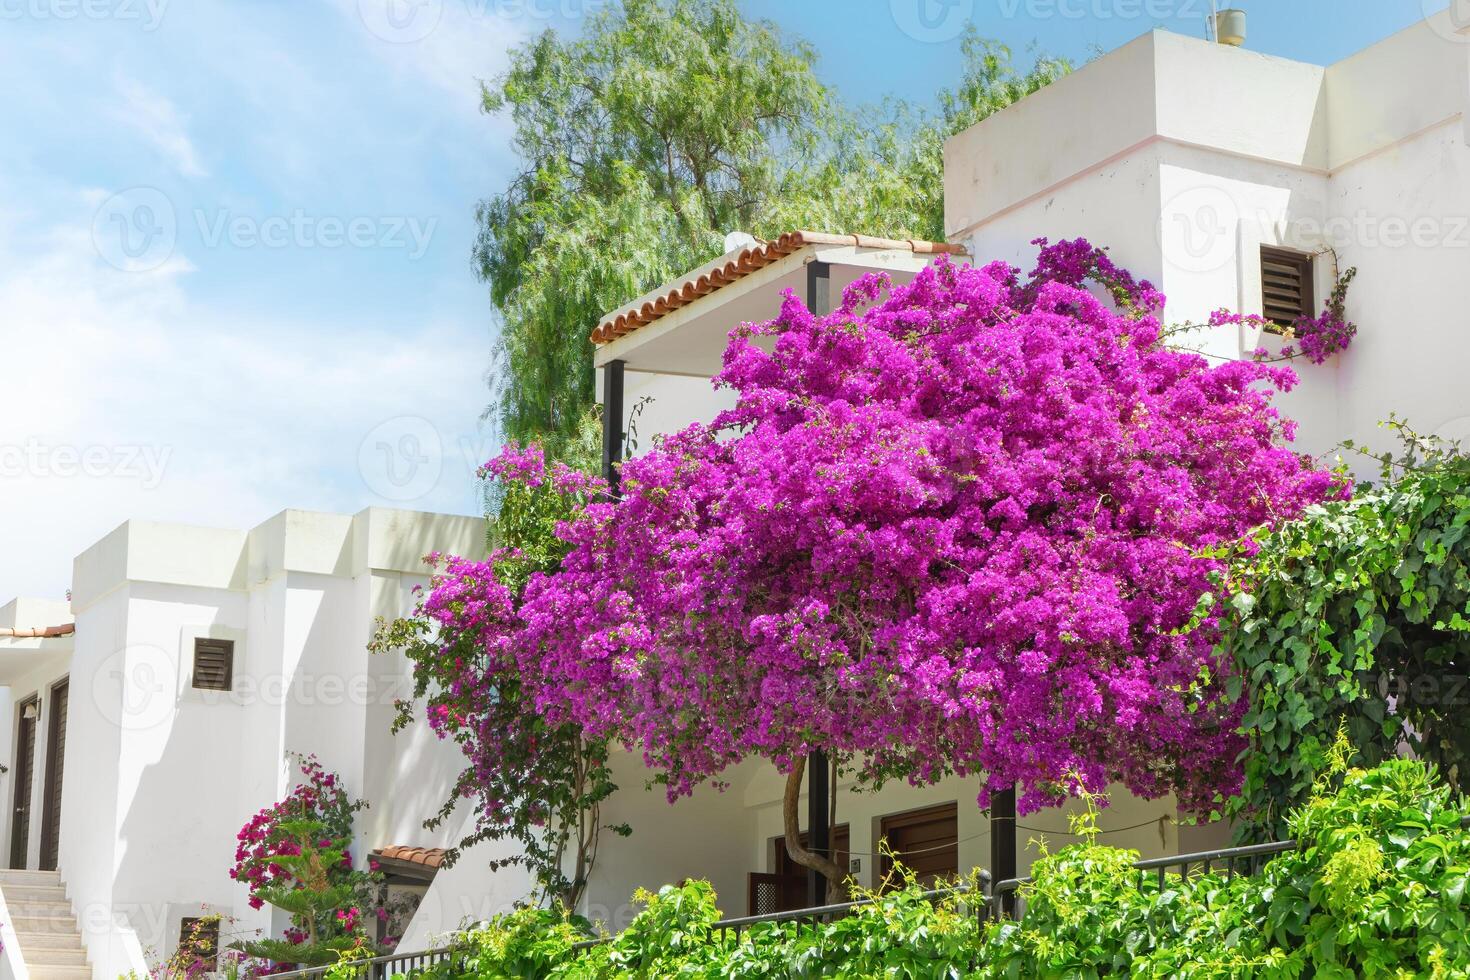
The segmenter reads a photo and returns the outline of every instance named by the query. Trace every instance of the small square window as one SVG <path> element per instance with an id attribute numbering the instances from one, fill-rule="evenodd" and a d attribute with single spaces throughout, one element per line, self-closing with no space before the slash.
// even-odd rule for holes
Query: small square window
<path id="1" fill-rule="evenodd" d="M 195 638 L 194 644 L 192 686 L 195 690 L 232 691 L 234 648 L 234 641 L 209 638 Z"/>
<path id="2" fill-rule="evenodd" d="M 220 916 L 202 917 L 186 917 L 181 920 L 177 962 L 185 964 L 187 975 L 194 976 L 200 973 L 211 973 L 217 971 L 220 934 Z"/>
<path id="3" fill-rule="evenodd" d="M 1270 323 L 1283 330 L 1292 326 L 1301 317 L 1312 317 L 1316 314 L 1313 290 L 1313 262 L 1312 255 L 1263 245 L 1260 250 L 1263 316 Z"/>

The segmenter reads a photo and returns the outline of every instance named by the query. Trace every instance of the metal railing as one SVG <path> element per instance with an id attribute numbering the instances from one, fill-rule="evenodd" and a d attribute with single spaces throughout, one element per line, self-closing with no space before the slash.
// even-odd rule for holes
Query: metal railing
<path id="1" fill-rule="evenodd" d="M 1176 872 L 1182 878 L 1188 878 L 1192 873 L 1206 874 L 1219 868 L 1229 880 L 1238 875 L 1256 875 L 1271 857 L 1298 849 L 1299 843 L 1295 840 L 1288 840 L 1141 860 L 1133 864 L 1140 884 L 1148 874 L 1156 872 L 1160 888 L 1164 888 L 1169 872 Z M 997 881 L 990 897 L 992 915 L 1019 920 L 1025 913 L 1023 886 L 1031 881 L 1028 876 Z M 1460 820 L 1461 830 L 1470 830 L 1470 815 L 1465 815 Z"/>
<path id="2" fill-rule="evenodd" d="M 1270 857 L 1297 849 L 1296 841 L 1289 840 L 1141 860 L 1133 864 L 1140 884 L 1152 872 L 1156 872 L 1160 887 L 1164 887 L 1169 872 L 1175 872 L 1182 878 L 1188 878 L 1191 873 L 1208 873 L 1218 867 L 1225 870 L 1227 877 L 1232 878 L 1237 874 L 1253 875 L 1258 873 Z M 991 914 L 997 918 L 1020 920 L 1025 915 L 1025 900 L 1022 888 L 1032 880 L 1027 876 L 997 881 L 990 897 Z"/>
<path id="3" fill-rule="evenodd" d="M 807 926 L 813 930 L 862 907 L 883 902 L 883 897 L 870 898 L 800 909 L 725 919 L 711 924 L 709 934 L 723 940 L 733 935 L 737 937 L 753 926 L 768 924 L 794 923 L 799 934 L 802 926 Z M 918 897 L 931 900 L 972 893 L 973 888 L 967 884 L 928 890 Z M 975 907 L 977 917 L 983 920 L 988 916 L 990 873 L 983 870 L 979 874 L 983 899 Z M 614 941 L 615 937 L 608 936 L 583 941 L 574 945 L 573 951 L 585 950 Z"/>
<path id="4" fill-rule="evenodd" d="M 1237 875 L 1256 876 L 1271 857 L 1298 849 L 1298 841 L 1288 840 L 1140 860 L 1132 865 L 1140 885 L 1150 874 L 1156 874 L 1161 889 L 1173 872 L 1183 879 L 1220 870 L 1229 880 Z M 795 923 L 798 934 L 804 925 L 814 930 L 863 907 L 884 901 L 883 895 L 849 902 L 720 920 L 709 927 L 708 936 L 724 941 L 761 924 Z M 1024 888 L 1032 879 L 1022 876 L 993 883 L 988 870 L 978 873 L 980 900 L 972 905 L 975 916 L 982 921 L 1005 919 L 1018 921 L 1025 916 Z M 452 945 L 444 949 L 396 954 L 354 963 L 354 976 L 363 980 L 385 980 L 462 955 L 464 951 Z M 922 893 L 921 899 L 935 900 L 972 894 L 974 888 L 968 884 L 935 889 Z M 304 980 L 321 977 L 330 967 L 316 967 L 271 975 L 273 980 Z M 585 940 L 570 947 L 575 952 L 616 941 L 611 936 Z M 1470 830 L 1470 814 L 1461 818 L 1461 829 Z"/>
<path id="5" fill-rule="evenodd" d="M 358 980 L 387 980 L 462 955 L 463 951 L 452 945 L 443 949 L 398 953 L 340 964 L 336 966 L 318 966 L 271 974 L 271 980 L 302 980 L 321 977 L 329 970 L 345 967 L 351 971 L 350 975 Z"/>

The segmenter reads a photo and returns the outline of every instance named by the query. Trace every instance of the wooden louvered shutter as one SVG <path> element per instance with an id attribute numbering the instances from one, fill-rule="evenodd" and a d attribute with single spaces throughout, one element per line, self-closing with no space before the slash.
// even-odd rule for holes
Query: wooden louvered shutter
<path id="1" fill-rule="evenodd" d="M 59 844 L 67 723 L 69 704 L 69 679 L 60 682 L 52 688 L 50 700 L 45 792 L 42 815 L 42 847 L 39 868 L 43 870 L 58 870 Z"/>
<path id="2" fill-rule="evenodd" d="M 192 681 L 192 688 L 199 690 L 231 691 L 232 683 L 234 642 L 229 640 L 199 638 L 195 640 Z"/>
<path id="3" fill-rule="evenodd" d="M 1261 249 L 1261 263 L 1263 314 L 1267 320 L 1283 328 L 1291 327 L 1299 317 L 1315 315 L 1315 302 L 1313 294 L 1312 259 L 1311 255 L 1263 245 Z"/>

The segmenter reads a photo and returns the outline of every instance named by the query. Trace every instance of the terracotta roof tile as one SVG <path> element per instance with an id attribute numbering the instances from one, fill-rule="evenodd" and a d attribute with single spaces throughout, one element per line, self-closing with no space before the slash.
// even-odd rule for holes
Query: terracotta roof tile
<path id="1" fill-rule="evenodd" d="M 371 851 L 371 857 L 421 865 L 435 870 L 441 867 L 445 853 L 444 848 L 427 848 L 398 845 L 392 845 Z"/>
<path id="2" fill-rule="evenodd" d="M 27 629 L 5 628 L 0 628 L 0 638 L 50 638 L 71 635 L 75 632 L 75 623 L 69 623 L 62 625 Z"/>
<path id="3" fill-rule="evenodd" d="M 594 344 L 601 345 L 623 336 L 687 304 L 807 246 L 816 244 L 843 245 L 880 249 L 904 249 L 919 254 L 968 254 L 963 246 L 922 240 L 896 240 L 863 235 L 840 235 L 808 231 L 796 231 L 782 234 L 776 239 L 754 245 L 728 256 L 722 264 L 672 283 L 664 291 L 637 306 L 622 310 L 603 320 L 590 336 Z"/>

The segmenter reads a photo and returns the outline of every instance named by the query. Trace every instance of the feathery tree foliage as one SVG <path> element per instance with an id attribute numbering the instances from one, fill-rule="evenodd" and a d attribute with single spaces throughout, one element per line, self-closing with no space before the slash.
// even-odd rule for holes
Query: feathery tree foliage
<path id="1" fill-rule="evenodd" d="M 763 237 L 802 227 L 909 238 L 943 238 L 941 149 L 944 139 L 1067 72 L 1067 63 L 1042 57 L 1028 70 L 1016 70 L 1006 47 L 971 36 L 966 39 L 964 73 L 954 88 L 940 93 L 937 115 L 896 102 L 860 115 L 846 110 L 814 73 L 815 51 L 766 22 L 745 20 L 732 0 L 623 0 L 591 18 L 582 37 L 569 40 L 549 30 L 512 52 L 509 70 L 481 88 L 484 112 L 509 114 L 521 168 L 505 190 L 479 205 L 475 265 L 503 319 L 493 413 L 505 438 L 541 442 L 556 459 L 578 438 L 595 397 L 588 336 L 602 314 L 722 252 L 724 234 L 739 229 Z"/>

